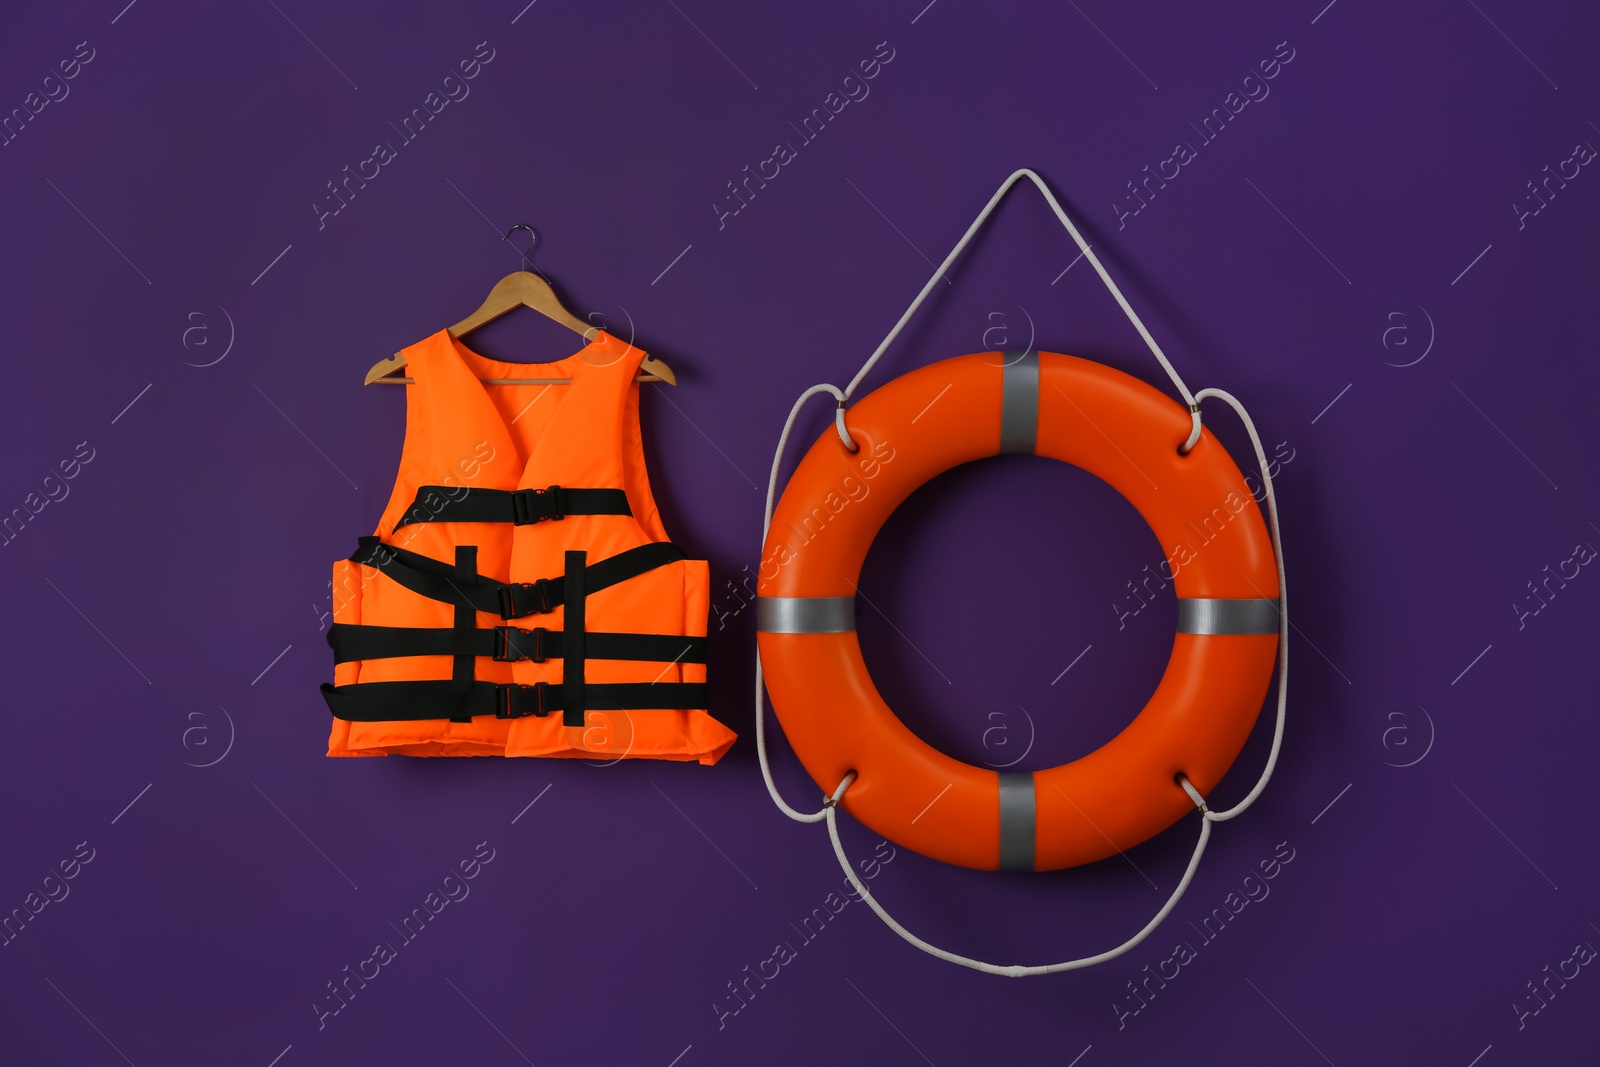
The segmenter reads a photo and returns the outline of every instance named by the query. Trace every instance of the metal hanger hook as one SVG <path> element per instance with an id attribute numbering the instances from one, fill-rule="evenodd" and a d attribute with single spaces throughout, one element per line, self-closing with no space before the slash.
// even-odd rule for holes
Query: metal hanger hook
<path id="1" fill-rule="evenodd" d="M 512 235 L 519 230 L 526 230 L 530 236 L 529 242 L 525 249 L 518 249 L 524 272 L 533 270 L 528 259 L 539 238 L 537 232 L 531 226 L 524 224 L 516 224 L 508 230 L 502 239 L 509 241 Z"/>

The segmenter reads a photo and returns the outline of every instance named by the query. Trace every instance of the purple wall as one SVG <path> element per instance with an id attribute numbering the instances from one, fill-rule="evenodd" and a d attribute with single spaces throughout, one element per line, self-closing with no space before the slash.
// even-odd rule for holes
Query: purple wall
<path id="1" fill-rule="evenodd" d="M 1600 133 L 1592 13 L 1487 0 L 1419 4 L 983 5 L 947 0 L 777 8 L 672 0 L 612 12 L 560 0 L 377 5 L 335 12 L 298 0 L 221 7 L 116 1 L 15 10 L 0 41 L 6 361 L 0 512 L 23 511 L 2 536 L 0 595 L 9 607 L 0 914 L 20 910 L 0 945 L 0 1062 L 36 1064 L 519 1064 L 983 1063 L 1592 1064 L 1600 1004 L 1596 764 L 1597 363 L 1593 360 Z M 1290 724 L 1277 778 L 1249 815 L 1222 826 L 1189 894 L 1147 943 L 1091 971 L 1015 982 L 925 958 L 853 902 L 808 939 L 801 922 L 843 883 L 822 829 L 785 821 L 764 796 L 751 737 L 753 618 L 734 591 L 757 560 L 763 476 L 786 409 L 805 385 L 848 380 L 1000 181 L 1019 165 L 1046 176 L 1192 386 L 1226 387 L 1249 404 L 1276 455 L 1296 624 Z M 497 235 L 518 221 L 540 230 L 536 259 L 579 313 L 594 312 L 678 369 L 678 389 L 647 388 L 643 417 L 658 498 L 675 539 L 713 564 L 712 708 L 742 739 L 719 765 L 325 758 L 329 566 L 371 528 L 390 490 L 403 426 L 401 391 L 359 387 L 370 363 L 464 316 L 518 257 Z M 969 762 L 1045 768 L 1095 748 L 1135 715 L 1165 664 L 1176 609 L 1169 590 L 1145 607 L 1127 589 L 1162 552 L 1131 506 L 1080 470 L 1009 456 L 952 472 L 916 494 L 889 523 L 866 565 L 862 639 L 882 691 L 920 734 Z M 886 847 L 872 888 L 910 928 L 951 949 L 1003 962 L 1047 962 L 1105 949 L 1138 928 L 1176 883 L 1197 831 L 1194 816 L 1120 860 L 1036 876 L 967 872 Z M 1159 369 L 1031 187 L 1013 194 L 868 384 L 951 354 L 1025 343 L 1102 360 L 1167 388 Z M 573 336 L 525 312 L 475 334 L 474 347 L 511 360 L 566 355 Z M 410 941 L 396 928 L 475 853 L 477 876 Z M 794 155 L 743 207 L 726 188 L 782 141 Z M 1253 783 L 1269 740 L 1265 718 L 1218 797 L 1237 799 Z M 394 956 L 341 1009 L 327 990 L 387 942 Z M 773 756 L 786 795 L 809 808 L 819 795 L 780 738 Z M 729 993 L 783 943 L 794 953 L 754 995 Z M 347 166 L 378 174 L 342 205 L 327 189 Z M 808 142 L 796 127 L 846 91 L 856 96 Z M 446 104 L 408 141 L 396 127 L 433 93 Z M 1241 458 L 1248 442 L 1220 405 L 1207 420 Z M 847 846 L 868 857 L 880 839 L 845 818 Z M 797 427 L 797 452 L 827 425 L 820 403 Z"/>

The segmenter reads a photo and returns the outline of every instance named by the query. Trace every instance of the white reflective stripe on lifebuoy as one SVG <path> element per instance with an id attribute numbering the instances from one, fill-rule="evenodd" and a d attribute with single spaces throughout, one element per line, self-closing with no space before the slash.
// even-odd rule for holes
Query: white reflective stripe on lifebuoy
<path id="1" fill-rule="evenodd" d="M 1015 453 L 1032 454 L 1036 451 L 1039 400 L 1040 374 L 1039 353 L 1031 349 L 1023 353 L 1003 353 L 1000 441 L 999 454 Z"/>
<path id="2" fill-rule="evenodd" d="M 1276 599 L 1243 599 L 1179 598 L 1178 633 L 1210 635 L 1262 635 L 1280 633 L 1280 616 Z"/>
<path id="3" fill-rule="evenodd" d="M 758 596 L 756 600 L 756 620 L 758 632 L 793 634 L 837 633 L 855 631 L 854 596 L 824 597 L 772 597 Z"/>
<path id="4" fill-rule="evenodd" d="M 999 870 L 1033 870 L 1035 865 L 1035 788 L 1033 772 L 999 772 Z"/>

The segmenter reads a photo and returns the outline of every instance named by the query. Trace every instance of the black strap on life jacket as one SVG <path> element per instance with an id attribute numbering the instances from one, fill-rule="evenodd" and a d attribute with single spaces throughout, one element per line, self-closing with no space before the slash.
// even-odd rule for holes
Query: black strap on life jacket
<path id="1" fill-rule="evenodd" d="M 493 715 L 501 720 L 543 715 L 567 709 L 568 693 L 563 683 L 505 684 L 475 681 L 467 692 L 458 692 L 449 678 L 436 680 L 357 683 L 343 686 L 321 685 L 322 693 L 334 717 L 356 722 L 408 721 Z M 708 706 L 707 683 L 667 682 L 584 683 L 583 706 L 587 710 L 626 710 L 656 708 L 694 709 Z"/>
<path id="2" fill-rule="evenodd" d="M 475 663 L 473 658 L 459 654 L 454 657 L 452 667 L 452 680 L 454 691 L 463 692 L 469 689 L 475 677 Z M 457 574 L 462 581 L 469 581 L 477 576 L 477 545 L 457 545 L 455 551 Z M 458 604 L 454 607 L 453 630 L 460 635 L 476 630 L 476 613 L 470 605 Z M 471 722 L 468 718 L 452 717 L 453 722 Z"/>
<path id="3" fill-rule="evenodd" d="M 531 583 L 504 583 L 480 574 L 466 579 L 457 569 L 432 558 L 387 544 L 376 537 L 360 537 L 358 550 L 349 557 L 352 562 L 372 566 L 411 591 L 451 605 L 469 605 L 476 610 L 496 614 L 506 619 L 520 618 L 530 614 L 547 613 L 565 602 L 564 576 L 540 579 Z M 585 572 L 585 588 L 592 593 L 688 556 L 681 548 L 669 542 L 653 542 L 627 550 L 588 566 Z"/>
<path id="4" fill-rule="evenodd" d="M 569 550 L 564 553 L 565 570 L 564 577 L 563 676 L 562 688 L 563 726 L 583 726 L 585 722 L 585 629 L 587 588 L 585 583 L 586 565 L 586 552 L 582 550 Z"/>
<path id="5" fill-rule="evenodd" d="M 420 487 L 412 504 L 395 527 L 424 522 L 505 522 L 520 526 L 551 520 L 560 520 L 569 515 L 632 515 L 625 490 L 612 488 L 569 488 L 554 484 L 548 487 L 513 490 L 428 485 Z"/>
<path id="6" fill-rule="evenodd" d="M 541 627 L 523 628 L 509 625 L 478 629 L 398 627 L 335 623 L 330 626 L 327 640 L 334 653 L 336 664 L 350 661 L 415 656 L 454 656 L 487 657 L 499 662 L 529 661 L 538 663 L 564 659 L 564 632 Z M 706 663 L 707 637 L 658 634 L 586 631 L 584 635 L 586 659 Z"/>
<path id="7" fill-rule="evenodd" d="M 464 724 L 479 714 L 508 719 L 562 712 L 564 726 L 584 726 L 586 711 L 706 707 L 708 700 L 706 683 L 668 682 L 589 683 L 584 676 L 587 659 L 662 660 L 668 664 L 705 661 L 706 637 L 586 631 L 586 600 L 591 594 L 686 557 L 682 548 L 667 542 L 648 543 L 590 564 L 584 551 L 566 551 L 564 574 L 527 583 L 503 583 L 476 572 L 476 546 L 457 546 L 454 565 L 364 536 L 349 560 L 375 568 L 409 590 L 455 607 L 453 626 L 440 628 L 332 624 L 327 638 L 337 662 L 417 655 L 453 656 L 450 679 L 322 685 L 323 694 L 334 717 L 357 722 L 440 719 Z M 488 656 L 501 662 L 563 660 L 562 683 L 500 684 L 476 680 L 473 675 L 476 656 Z M 475 615 L 479 610 L 510 619 L 549 611 L 564 606 L 562 630 L 507 626 L 478 629 Z"/>

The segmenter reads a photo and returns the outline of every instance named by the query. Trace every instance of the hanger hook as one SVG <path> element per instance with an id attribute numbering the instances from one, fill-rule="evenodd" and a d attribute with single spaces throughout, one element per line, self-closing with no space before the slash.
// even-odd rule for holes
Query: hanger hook
<path id="1" fill-rule="evenodd" d="M 512 234 L 520 230 L 526 230 L 530 236 L 529 242 L 525 249 L 518 249 L 524 271 L 531 271 L 529 257 L 538 239 L 538 234 L 531 226 L 524 224 L 516 224 L 508 230 L 502 239 L 509 241 Z"/>

